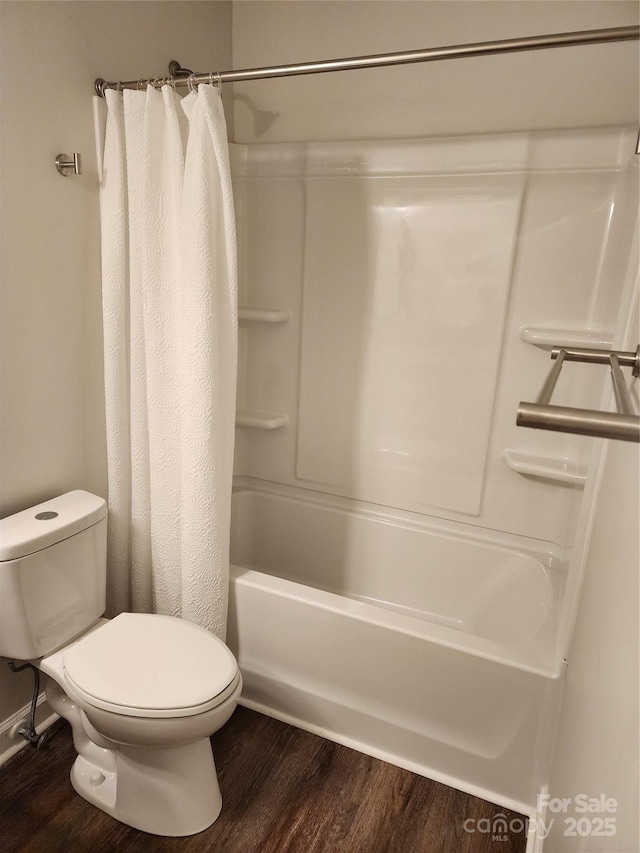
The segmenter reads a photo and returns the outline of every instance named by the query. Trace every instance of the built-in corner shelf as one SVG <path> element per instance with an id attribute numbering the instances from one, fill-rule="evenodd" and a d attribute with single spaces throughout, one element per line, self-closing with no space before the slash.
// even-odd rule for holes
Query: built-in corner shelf
<path id="1" fill-rule="evenodd" d="M 279 308 L 262 308 L 243 306 L 239 306 L 238 311 L 238 319 L 240 323 L 248 324 L 251 323 L 274 324 L 289 322 L 291 316 L 289 309 Z"/>
<path id="2" fill-rule="evenodd" d="M 238 408 L 236 411 L 235 426 L 239 427 L 245 427 L 264 430 L 271 430 L 283 427 L 288 423 L 288 418 L 286 414 L 270 412 L 266 411 L 246 408 Z"/>
<path id="3" fill-rule="evenodd" d="M 582 348 L 582 347 L 607 350 L 611 349 L 612 343 L 612 335 L 606 333 L 581 330 L 553 329 L 540 327 L 522 326 L 520 330 L 520 338 L 525 342 L 546 350 L 558 347 L 565 348 Z"/>
<path id="4" fill-rule="evenodd" d="M 522 475 L 562 483 L 580 488 L 584 487 L 586 476 L 582 473 L 578 473 L 576 465 L 571 463 L 567 460 L 522 453 L 518 451 L 505 450 L 503 454 L 503 462 L 511 470 Z"/>

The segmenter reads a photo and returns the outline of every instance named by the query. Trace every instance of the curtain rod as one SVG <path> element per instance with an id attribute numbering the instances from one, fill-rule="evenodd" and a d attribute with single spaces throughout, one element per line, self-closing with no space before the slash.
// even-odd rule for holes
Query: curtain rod
<path id="1" fill-rule="evenodd" d="M 636 26 L 619 27 L 544 35 L 441 47 L 395 53 L 381 54 L 249 69 L 244 70 L 187 74 L 174 62 L 174 76 L 121 82 L 108 82 L 101 78 L 95 81 L 96 92 L 103 97 L 106 88 L 137 89 L 147 85 L 161 86 L 167 84 L 181 87 L 203 83 L 222 83 L 348 70 L 414 63 L 560 47 L 633 40 L 640 39 L 640 27 Z M 175 71 L 183 72 L 182 76 L 175 76 Z"/>

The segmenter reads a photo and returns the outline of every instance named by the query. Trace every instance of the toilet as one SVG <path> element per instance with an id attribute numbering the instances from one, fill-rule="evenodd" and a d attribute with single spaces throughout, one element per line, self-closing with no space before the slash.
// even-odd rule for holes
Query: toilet
<path id="1" fill-rule="evenodd" d="M 0 521 L 0 657 L 31 663 L 51 678 L 45 692 L 51 709 L 70 722 L 77 756 L 71 771 L 72 786 L 83 798 L 125 824 L 152 834 L 177 837 L 199 833 L 217 820 L 222 804 L 209 736 L 223 726 L 235 709 L 243 684 L 235 658 L 223 642 L 199 626 L 174 617 L 152 614 L 123 613 L 110 620 L 105 618 L 107 508 L 104 499 L 77 489 Z"/>

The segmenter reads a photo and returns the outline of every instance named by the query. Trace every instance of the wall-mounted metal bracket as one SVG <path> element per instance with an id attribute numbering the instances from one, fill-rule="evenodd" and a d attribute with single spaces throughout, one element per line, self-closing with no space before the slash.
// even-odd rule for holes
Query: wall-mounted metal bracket
<path id="1" fill-rule="evenodd" d="M 187 68 L 183 68 L 177 60 L 170 60 L 168 68 L 170 77 L 173 77 L 178 79 L 187 78 L 193 74 L 194 72 Z"/>
<path id="2" fill-rule="evenodd" d="M 55 165 L 58 172 L 65 177 L 71 174 L 79 175 L 82 173 L 81 156 L 79 153 L 75 152 L 71 160 L 67 154 L 58 154 L 55 161 Z"/>

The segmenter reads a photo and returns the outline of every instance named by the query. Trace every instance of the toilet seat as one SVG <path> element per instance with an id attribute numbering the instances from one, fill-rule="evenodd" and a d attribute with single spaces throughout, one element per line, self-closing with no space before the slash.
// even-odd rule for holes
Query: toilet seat
<path id="1" fill-rule="evenodd" d="M 201 627 L 177 618 L 159 615 L 122 613 L 65 650 L 63 661 L 64 678 L 71 690 L 91 706 L 127 716 L 162 718 L 190 716 L 208 711 L 220 704 L 233 692 L 238 682 L 239 674 L 235 658 L 223 642 Z"/>

